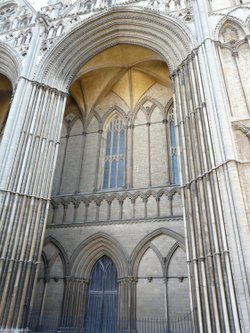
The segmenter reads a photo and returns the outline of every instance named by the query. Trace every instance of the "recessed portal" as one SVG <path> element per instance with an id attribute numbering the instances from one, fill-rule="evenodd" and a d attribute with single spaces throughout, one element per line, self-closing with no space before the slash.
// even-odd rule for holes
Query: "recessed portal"
<path id="1" fill-rule="evenodd" d="M 60 239 L 70 253 L 90 253 L 99 249 L 98 239 L 100 231 L 109 241 L 108 251 L 101 250 L 102 257 L 96 262 L 89 277 L 88 267 L 84 267 L 87 258 L 76 265 L 71 258 L 70 267 L 78 267 L 78 273 L 70 272 L 72 278 L 66 288 L 64 302 L 62 306 L 63 320 L 59 322 L 62 327 L 71 327 L 73 324 L 88 333 L 117 333 L 118 325 L 120 331 L 135 330 L 143 332 L 142 320 L 159 320 L 167 326 L 177 317 L 181 317 L 190 311 L 188 287 L 188 281 L 183 233 L 182 206 L 179 184 L 179 176 L 176 149 L 175 125 L 172 84 L 168 68 L 159 55 L 151 50 L 135 45 L 117 45 L 98 54 L 81 68 L 70 88 L 70 95 L 67 101 L 61 135 L 61 141 L 55 174 L 48 225 L 48 234 L 52 233 L 56 239 Z M 107 253 L 117 254 L 117 247 L 121 253 L 126 253 L 123 258 L 116 258 L 119 263 L 119 283 L 115 266 Z M 179 238 L 163 236 L 162 228 L 172 229 Z M 88 237 L 95 240 L 92 251 L 88 247 Z M 149 234 L 153 235 L 157 235 L 145 241 Z M 71 290 L 79 290 L 70 296 Z M 133 250 L 137 253 L 133 260 Z M 120 267 L 126 267 L 123 273 Z"/>

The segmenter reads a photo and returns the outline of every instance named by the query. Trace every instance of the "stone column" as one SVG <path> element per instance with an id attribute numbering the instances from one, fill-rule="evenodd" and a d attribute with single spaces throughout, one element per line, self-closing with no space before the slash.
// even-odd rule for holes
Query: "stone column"
<path id="1" fill-rule="evenodd" d="M 100 160 L 101 149 L 103 133 L 103 129 L 99 129 L 98 132 L 98 141 L 97 154 L 96 163 L 95 178 L 94 191 L 95 193 L 98 189 L 98 179 L 100 178 L 99 174 Z"/>
<path id="2" fill-rule="evenodd" d="M 77 220 L 78 210 L 80 205 L 80 201 L 79 198 L 74 198 L 73 201 L 74 209 L 73 222 L 76 222 Z"/>
<path id="3" fill-rule="evenodd" d="M 122 220 L 123 218 L 123 199 L 119 199 L 119 219 Z"/>
<path id="4" fill-rule="evenodd" d="M 169 130 L 168 119 L 166 118 L 164 118 L 162 122 L 164 127 L 166 143 L 166 152 L 167 170 L 167 182 L 165 183 L 170 184 L 171 182 L 171 177 L 172 179 L 171 172 L 171 167 L 170 148 L 170 139 Z M 168 117 L 168 114 L 165 116 Z M 169 108 L 167 111 L 169 112 Z"/>
<path id="5" fill-rule="evenodd" d="M 129 304 L 128 306 L 129 295 L 127 279 L 125 278 L 123 278 L 118 281 L 119 287 L 118 285 L 119 295 L 119 312 L 118 317 L 119 329 L 119 333 L 126 333 L 128 332 L 129 318 Z"/>
<path id="6" fill-rule="evenodd" d="M 159 217 L 160 217 L 161 214 L 160 209 L 160 197 L 157 197 L 155 198 L 156 202 L 156 216 Z"/>
<path id="7" fill-rule="evenodd" d="M 147 206 L 148 198 L 143 198 L 144 208 L 144 218 L 147 218 Z"/>
<path id="8" fill-rule="evenodd" d="M 57 193 L 58 194 L 62 193 L 62 190 L 63 178 L 65 170 L 66 158 L 68 150 L 69 136 L 69 127 L 67 124 L 67 134 L 65 138 L 65 145 L 63 153 L 62 166 L 61 170 L 58 184 Z"/>
<path id="9" fill-rule="evenodd" d="M 44 312 L 45 302 L 47 294 L 47 289 L 49 281 L 49 278 L 47 277 L 45 278 L 44 279 L 44 287 L 42 297 L 41 307 L 39 316 L 38 323 L 37 322 L 38 330 L 42 325 L 42 321 Z"/>
<path id="10" fill-rule="evenodd" d="M 51 200 L 51 205 L 53 210 L 52 219 L 52 223 L 55 224 L 57 220 L 57 212 L 59 204 L 54 199 L 52 202 Z"/>
<path id="11" fill-rule="evenodd" d="M 192 288 L 195 295 L 193 300 L 198 310 L 199 332 L 240 332 L 239 320 L 231 266 L 231 261 L 227 238 L 224 213 L 221 199 L 223 190 L 218 179 L 220 171 L 223 166 L 216 164 L 214 145 L 211 130 L 208 107 L 204 97 L 205 95 L 200 71 L 198 54 L 194 53 L 179 69 L 175 74 L 174 80 L 176 105 L 176 119 L 179 131 L 178 143 L 181 166 L 181 185 L 184 199 L 186 228 L 188 243 L 188 262 L 190 262 L 192 274 Z"/>
<path id="12" fill-rule="evenodd" d="M 151 157 L 151 132 L 150 128 L 151 124 L 149 121 L 146 125 L 147 126 L 148 138 L 148 178 L 149 176 L 148 181 L 148 187 L 151 187 L 152 185 L 152 169 L 151 164 L 152 166 Z"/>
<path id="13" fill-rule="evenodd" d="M 133 158 L 134 150 L 134 125 L 130 125 L 129 127 L 130 131 L 130 144 L 129 151 L 130 149 L 129 163 L 128 170 L 129 168 L 130 179 L 128 181 L 128 188 L 133 188 L 133 184 L 134 168 Z"/>
<path id="14" fill-rule="evenodd" d="M 66 279 L 65 293 L 62 310 L 61 318 L 61 322 L 59 332 L 77 332 L 83 329 L 84 325 L 85 304 L 86 300 L 87 281 L 84 279 L 79 279 L 68 277 Z"/>
<path id="15" fill-rule="evenodd" d="M 96 217 L 95 221 L 98 222 L 99 220 L 100 211 L 101 201 L 97 201 L 96 204 Z"/>
<path id="16" fill-rule="evenodd" d="M 136 288 L 137 278 L 133 277 L 127 277 L 119 280 L 119 316 L 118 320 L 119 324 L 119 333 L 136 333 Z"/>
<path id="17" fill-rule="evenodd" d="M 0 332 L 22 331 L 27 325 L 27 321 L 35 278 L 38 267 L 45 230 L 45 223 L 48 211 L 53 177 L 59 144 L 60 134 L 66 99 L 66 94 L 23 77 L 19 80 L 9 115 L 0 153 L 1 158 L 0 181 L 0 289 Z"/>
<path id="18" fill-rule="evenodd" d="M 189 71 L 192 75 L 190 85 L 192 87 L 194 104 L 200 106 L 197 110 L 196 124 L 199 137 L 196 150 L 200 149 L 200 158 L 196 155 L 196 164 L 201 171 L 202 176 L 198 182 L 196 177 L 190 184 L 197 195 L 198 200 L 204 203 L 203 208 L 198 204 L 197 222 L 200 214 L 201 221 L 199 229 L 203 240 L 204 253 L 209 260 L 205 259 L 205 263 L 211 261 L 210 267 L 214 269 L 214 276 L 210 270 L 210 276 L 207 280 L 209 293 L 211 284 L 213 289 L 208 297 L 212 294 L 214 299 L 211 309 L 211 323 L 216 322 L 215 312 L 218 313 L 220 325 L 215 331 L 250 332 L 250 266 L 249 257 L 250 253 L 249 246 L 250 242 L 249 223 L 247 216 L 239 170 L 240 161 L 238 160 L 229 116 L 230 112 L 227 101 L 225 88 L 221 74 L 221 66 L 216 49 L 215 43 L 212 39 L 207 14 L 207 0 L 193 0 L 193 6 L 194 22 L 196 27 L 199 46 L 191 64 Z M 207 223 L 202 221 L 204 215 Z M 201 182 L 203 178 L 203 188 Z"/>
<path id="19" fill-rule="evenodd" d="M 66 218 L 68 206 L 68 204 L 67 200 L 63 200 L 62 198 L 61 203 L 63 207 L 63 216 L 61 224 L 62 222 L 62 224 L 66 223 Z"/>

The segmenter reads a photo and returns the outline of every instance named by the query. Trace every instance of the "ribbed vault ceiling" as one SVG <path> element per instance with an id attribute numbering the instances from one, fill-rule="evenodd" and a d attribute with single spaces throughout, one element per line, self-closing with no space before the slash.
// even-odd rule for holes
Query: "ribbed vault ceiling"
<path id="1" fill-rule="evenodd" d="M 75 81 L 72 85 L 70 89 L 71 94 L 80 108 L 82 112 L 87 113 L 96 106 L 111 92 L 115 94 L 125 102 L 131 111 L 138 102 L 143 96 L 154 84 L 158 83 L 166 87 L 171 88 L 173 84 L 169 78 L 169 73 L 168 68 L 165 63 L 161 60 L 160 56 L 151 50 L 139 46 L 129 45 L 117 45 L 97 55 L 84 65 L 80 70 Z"/>

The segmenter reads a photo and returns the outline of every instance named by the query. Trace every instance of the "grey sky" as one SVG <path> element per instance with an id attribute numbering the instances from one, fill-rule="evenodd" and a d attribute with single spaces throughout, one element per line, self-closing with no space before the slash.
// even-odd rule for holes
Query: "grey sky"
<path id="1" fill-rule="evenodd" d="M 37 10 L 39 10 L 39 9 L 47 4 L 47 0 L 28 0 L 33 7 Z"/>

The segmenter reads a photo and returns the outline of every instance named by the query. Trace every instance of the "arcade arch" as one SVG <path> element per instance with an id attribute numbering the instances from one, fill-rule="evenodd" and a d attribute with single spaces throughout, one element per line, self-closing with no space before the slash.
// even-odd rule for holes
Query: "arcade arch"
<path id="1" fill-rule="evenodd" d="M 176 69 L 181 63 L 190 53 L 197 43 L 192 33 L 182 21 L 169 15 L 164 16 L 146 9 L 136 8 L 121 8 L 113 8 L 106 12 L 98 14 L 78 26 L 65 36 L 47 53 L 34 77 L 40 82 L 54 86 L 61 90 L 68 90 L 70 86 L 75 79 L 81 67 L 101 52 L 113 46 L 120 44 L 136 45 L 141 46 L 153 51 L 159 55 L 169 68 L 170 72 Z"/>
<path id="2" fill-rule="evenodd" d="M 143 257 L 136 256 L 140 267 L 138 272 L 134 271 L 128 255 L 132 248 L 139 246 L 133 239 L 133 227 L 131 223 L 131 231 L 124 231 L 122 243 L 116 241 L 118 229 L 123 234 L 123 227 L 119 228 L 114 222 L 137 222 L 143 219 L 153 222 L 157 217 L 171 219 L 175 214 L 182 215 L 182 205 L 178 191 L 178 184 L 175 180 L 172 159 L 174 134 L 173 129 L 173 90 L 168 67 L 160 55 L 151 49 L 137 45 L 120 43 L 99 53 L 81 67 L 69 89 L 70 95 L 67 101 L 62 132 L 61 142 L 55 175 L 49 224 L 62 228 L 65 223 L 70 227 L 80 222 L 83 228 L 88 225 L 91 236 L 85 239 L 73 253 L 71 260 L 71 279 L 66 288 L 65 294 L 66 300 L 71 289 L 78 290 L 77 301 L 79 305 L 73 316 L 79 318 L 78 325 L 83 326 L 84 313 L 89 313 L 85 301 L 88 293 L 90 299 L 97 290 L 90 289 L 93 266 L 101 268 L 102 259 L 106 256 L 112 261 L 117 271 L 119 286 L 118 300 L 119 306 L 119 321 L 126 326 L 130 316 L 134 317 L 132 326 L 136 327 L 136 313 L 141 317 L 150 316 L 150 310 L 155 317 L 160 306 L 159 316 L 166 321 L 171 311 L 171 306 L 166 307 L 169 291 L 162 292 L 166 287 L 165 280 L 168 276 L 169 267 L 157 271 L 153 282 L 149 281 L 149 271 L 144 271 L 145 262 L 150 261 L 150 265 L 155 269 L 150 253 L 144 253 Z M 177 245 L 169 259 L 168 265 L 181 256 L 179 275 L 171 277 L 177 281 L 177 287 L 182 287 L 186 296 L 185 306 L 180 306 L 178 314 L 183 314 L 190 311 L 187 272 L 182 274 L 185 281 L 180 284 L 178 279 L 181 271 L 185 272 L 185 250 Z M 146 252 L 150 252 L 151 247 L 167 248 L 163 250 L 165 256 L 173 245 L 171 237 L 164 237 L 159 234 L 154 240 L 148 240 Z M 154 300 L 158 299 L 159 295 L 163 296 L 163 301 L 156 308 L 145 302 L 143 311 L 143 293 L 147 295 L 147 289 Z M 73 310 L 73 303 L 71 310 L 64 304 L 62 326 L 70 325 L 68 319 Z M 99 222 L 105 224 L 108 231 L 95 233 L 96 227 L 103 229 Z M 140 238 L 147 232 L 146 224 L 141 223 Z M 177 228 L 184 228 L 181 216 Z M 69 240 L 69 247 L 73 250 L 75 243 Z M 164 257 L 158 257 L 158 268 Z M 128 297 L 132 297 L 131 304 L 128 303 Z M 173 230 L 171 235 L 180 235 Z M 175 262 L 173 270 L 178 272 Z M 120 170 L 120 160 L 124 165 Z M 123 247 L 131 249 L 123 252 Z M 172 229 L 177 227 L 173 224 Z"/>
<path id="3" fill-rule="evenodd" d="M 205 39 L 198 49 L 190 33 L 180 21 L 169 16 L 133 7 L 114 9 L 88 19 L 59 40 L 42 59 L 40 66 L 32 67 L 20 78 L 12 105 L 13 122 L 7 122 L 4 138 L 6 144 L 1 146 L 1 183 L 2 187 L 1 200 L 4 204 L 2 215 L 7 217 L 3 222 L 1 240 L 4 267 L 1 288 L 7 297 L 1 299 L 1 315 L 4 327 L 22 328 L 29 311 L 22 302 L 31 299 L 36 269 L 26 269 L 27 262 L 33 259 L 32 266 L 36 266 L 39 258 L 43 227 L 51 192 L 51 181 L 56 158 L 66 95 L 79 70 L 97 54 L 114 46 L 132 44 L 155 51 L 169 67 L 173 79 L 179 131 L 180 156 L 182 168 L 181 177 L 182 193 L 185 200 L 186 230 L 189 247 L 188 261 L 191 267 L 193 300 L 199 311 L 197 320 L 200 330 L 217 331 L 229 330 L 240 331 L 238 307 L 247 330 L 248 306 L 246 277 L 248 268 L 244 262 L 247 251 L 247 226 L 245 212 L 239 214 L 243 200 L 237 170 L 237 160 L 231 160 L 233 144 L 229 124 L 225 122 L 225 103 L 222 93 L 216 94 L 222 87 L 219 77 L 213 41 L 205 35 L 207 21 L 199 20 L 199 10 L 203 16 L 203 3 L 194 2 L 194 8 Z M 167 208 L 165 218 L 173 217 L 172 199 L 177 190 L 153 190 L 152 168 L 150 149 L 144 150 L 143 162 L 147 183 L 147 191 L 143 188 L 140 174 L 135 177 L 133 159 L 136 154 L 130 154 L 130 171 L 127 175 L 127 183 L 131 191 L 124 193 L 104 193 L 97 199 L 99 166 L 98 161 L 98 149 L 95 156 L 94 181 L 92 178 L 86 197 L 82 198 L 78 189 L 71 201 L 65 196 L 59 197 L 63 207 L 56 219 L 64 224 L 70 224 L 72 220 L 94 227 L 94 222 L 115 222 L 119 227 L 125 211 L 123 199 L 130 200 L 131 213 L 126 219 L 145 223 L 154 216 L 157 224 L 163 220 L 159 203 L 160 193 L 167 193 L 170 204 L 163 204 Z M 97 145 L 103 133 L 99 126 L 100 116 L 95 110 L 90 118 L 91 133 L 97 132 Z M 71 126 L 79 134 L 84 118 L 79 117 Z M 69 288 L 77 286 L 76 290 L 82 291 L 83 280 L 70 281 Z M 141 110 L 135 115 L 147 120 L 147 115 Z M 151 139 L 151 124 L 147 124 L 147 137 Z M 20 252 L 16 251 L 14 238 L 19 240 Z M 84 213 L 76 210 L 84 202 Z M 9 270 L 9 265 L 16 265 L 16 270 Z M 218 281 L 219 288 L 214 288 L 214 281 Z M 149 223 L 145 228 L 146 232 L 152 227 Z M 24 254 L 21 262 L 18 257 L 19 253 Z M 101 206 L 104 198 L 106 212 Z M 104 210 L 103 221 L 98 220 Z M 88 164 L 77 169 L 89 168 Z M 83 186 L 89 181 L 83 178 Z M 243 297 L 236 300 L 236 294 Z M 233 188 L 239 189 L 235 195 Z M 28 235 L 23 243 L 23 235 Z M 30 121 L 23 122 L 24 117 Z M 31 132 L 34 140 L 29 138 Z M 33 123 L 40 125 L 34 128 Z M 9 257 L 14 259 L 10 264 Z M 45 139 L 41 133 L 46 133 Z M 237 246 L 242 240 L 242 246 Z M 141 125 L 137 118 L 137 125 Z"/>

